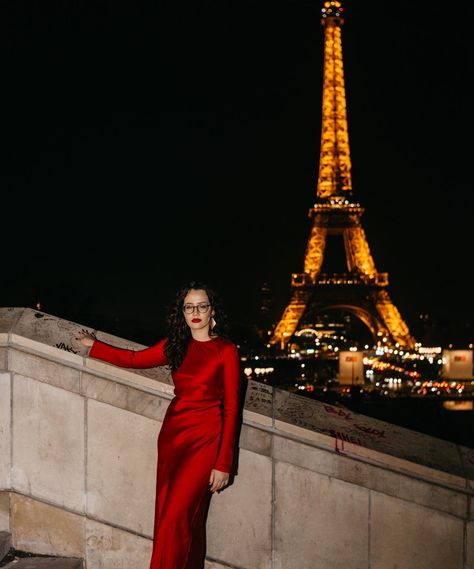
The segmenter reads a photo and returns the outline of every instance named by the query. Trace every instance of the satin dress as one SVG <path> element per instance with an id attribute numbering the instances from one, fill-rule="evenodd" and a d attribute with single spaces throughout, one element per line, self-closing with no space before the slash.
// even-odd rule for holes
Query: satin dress
<path id="1" fill-rule="evenodd" d="M 209 480 L 213 468 L 226 473 L 232 473 L 240 400 L 241 376 L 237 346 L 229 340 L 218 336 L 206 341 L 190 339 L 186 355 L 180 367 L 171 373 L 174 384 L 174 396 L 166 411 L 157 441 L 158 460 L 157 466 L 153 546 L 149 569 L 204 569 L 206 549 L 206 515 L 211 495 Z M 88 356 L 122 367 L 133 368 L 146 368 L 164 365 L 169 363 L 163 349 L 168 338 L 164 338 L 154 345 L 143 350 L 130 350 L 115 347 L 98 340 L 94 341 Z"/>

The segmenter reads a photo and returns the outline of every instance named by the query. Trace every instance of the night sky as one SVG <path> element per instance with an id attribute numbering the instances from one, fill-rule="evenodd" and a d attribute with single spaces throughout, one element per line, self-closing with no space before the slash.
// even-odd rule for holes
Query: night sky
<path id="1" fill-rule="evenodd" d="M 306 214 L 315 201 L 320 139 L 323 50 L 320 2 L 255 0 L 178 2 L 68 1 L 49 3 L 18 0 L 1 4 L 1 96 L 2 278 L 0 284 L 0 306 L 34 306 L 39 298 L 43 311 L 150 345 L 165 333 L 164 317 L 178 287 L 193 278 L 205 280 L 221 293 L 238 341 L 257 320 L 263 282 L 269 285 L 275 314 L 279 315 L 290 298 L 290 274 L 301 271 L 311 222 Z M 473 310 L 472 277 L 472 163 L 474 35 L 469 5 L 450 10 L 424 2 L 345 2 L 346 21 L 342 34 L 354 195 L 366 210 L 362 219 L 378 271 L 389 273 L 391 297 L 414 332 L 419 329 L 419 314 L 429 314 L 440 340 L 472 341 Z"/>

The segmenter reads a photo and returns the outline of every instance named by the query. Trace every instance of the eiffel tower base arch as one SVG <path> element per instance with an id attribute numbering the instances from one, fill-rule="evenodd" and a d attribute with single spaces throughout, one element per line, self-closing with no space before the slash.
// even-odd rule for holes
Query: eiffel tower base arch
<path id="1" fill-rule="evenodd" d="M 331 310 L 338 310 L 347 312 L 355 316 L 368 328 L 372 335 L 375 343 L 381 336 L 386 338 L 386 345 L 394 345 L 407 349 L 414 349 L 415 341 L 411 335 L 408 328 L 386 290 L 382 286 L 358 285 L 343 286 L 333 285 L 317 285 L 310 287 L 300 287 L 293 290 L 292 298 L 270 341 L 271 345 L 284 349 L 293 335 L 302 329 L 311 328 L 319 315 Z"/>

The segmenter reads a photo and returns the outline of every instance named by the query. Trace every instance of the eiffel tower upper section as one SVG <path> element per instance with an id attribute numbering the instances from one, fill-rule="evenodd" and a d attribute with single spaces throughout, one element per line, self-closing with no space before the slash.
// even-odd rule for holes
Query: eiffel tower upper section
<path id="1" fill-rule="evenodd" d="M 350 197 L 352 190 L 351 165 L 348 130 L 343 64 L 341 30 L 343 9 L 340 2 L 325 2 L 323 9 L 323 15 L 322 22 L 325 28 L 324 63 L 323 97 L 322 114 L 322 126 L 319 171 L 317 190 L 317 196 L 322 200 L 333 198 L 340 200 Z"/>
<path id="2" fill-rule="evenodd" d="M 388 282 L 388 273 L 378 273 L 361 222 L 363 208 L 353 200 L 350 150 L 349 141 L 343 63 L 341 29 L 344 22 L 342 3 L 336 0 L 324 2 L 321 19 L 324 29 L 324 68 L 321 141 L 316 203 L 310 210 L 313 224 L 307 244 L 304 262 L 304 272 L 292 274 L 292 297 L 273 333 L 270 343 L 283 349 L 300 328 L 310 329 L 316 313 L 331 309 L 338 309 L 350 312 L 364 322 L 375 337 L 385 335 L 390 343 L 409 348 L 415 347 L 415 342 L 398 310 L 392 302 L 387 290 Z M 328 241 L 335 236 L 342 239 L 345 255 L 345 272 L 336 274 L 327 274 L 322 272 Z"/>

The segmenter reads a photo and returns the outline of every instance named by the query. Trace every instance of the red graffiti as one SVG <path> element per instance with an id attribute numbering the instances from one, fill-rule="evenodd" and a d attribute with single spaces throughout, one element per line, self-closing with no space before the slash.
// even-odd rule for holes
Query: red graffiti
<path id="1" fill-rule="evenodd" d="M 343 439 L 340 443 L 340 448 L 339 446 L 339 442 L 337 441 L 341 440 L 336 437 L 335 438 L 335 452 L 338 454 L 344 455 L 344 443 Z"/>
<path id="2" fill-rule="evenodd" d="M 355 427 L 367 434 L 379 437 L 380 438 L 385 438 L 385 432 L 384 430 L 380 430 L 362 425 L 354 424 L 354 428 Z"/>
<path id="3" fill-rule="evenodd" d="M 361 446 L 366 446 L 362 440 L 357 437 L 356 437 L 342 433 L 341 432 L 330 429 L 329 431 L 331 435 L 337 439 L 354 444 Z M 336 451 L 338 451 L 337 447 L 337 443 L 336 446 Z"/>
<path id="4" fill-rule="evenodd" d="M 343 418 L 350 421 L 354 420 L 353 417 L 350 412 L 345 411 L 341 409 L 336 409 L 332 407 L 325 405 L 324 404 L 324 408 L 327 413 L 333 414 Z"/>

